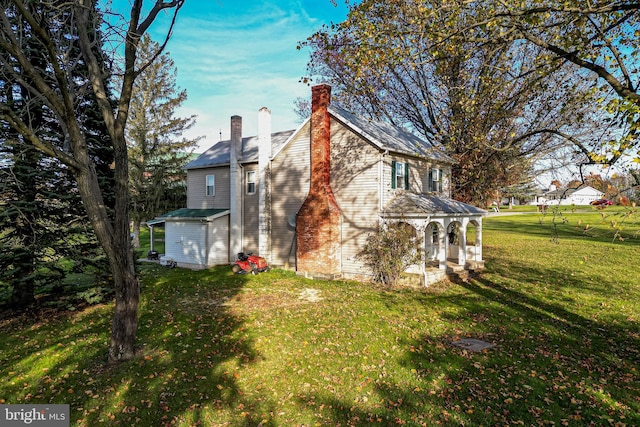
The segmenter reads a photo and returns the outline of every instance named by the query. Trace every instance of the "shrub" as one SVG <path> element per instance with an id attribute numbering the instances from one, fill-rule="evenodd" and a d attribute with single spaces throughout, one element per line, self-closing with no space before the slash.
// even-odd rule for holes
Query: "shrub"
<path id="1" fill-rule="evenodd" d="M 396 285 L 402 274 L 408 267 L 421 261 L 422 253 L 420 246 L 420 240 L 417 236 L 415 228 L 404 222 L 399 222 L 390 224 L 378 224 L 374 232 L 369 234 L 364 247 L 356 256 L 361 260 L 372 270 L 374 281 L 387 285 Z"/>

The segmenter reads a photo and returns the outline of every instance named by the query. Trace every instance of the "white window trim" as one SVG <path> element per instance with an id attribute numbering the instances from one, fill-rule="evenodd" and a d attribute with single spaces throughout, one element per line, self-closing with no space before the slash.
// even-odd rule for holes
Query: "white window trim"
<path id="1" fill-rule="evenodd" d="M 246 174 L 246 194 L 251 195 L 256 194 L 257 188 L 257 184 L 256 179 L 257 175 L 256 171 L 247 171 Z M 249 191 L 249 184 L 253 183 L 253 191 Z M 253 175 L 253 180 L 250 180 L 250 175 Z"/>
<path id="2" fill-rule="evenodd" d="M 396 174 L 395 178 L 396 182 L 396 189 L 404 189 L 405 187 L 405 162 L 402 162 L 396 161 Z"/>
<path id="3" fill-rule="evenodd" d="M 205 195 L 208 197 L 214 197 L 215 195 L 215 175 L 211 174 L 205 176 Z M 210 184 L 209 186 L 209 179 L 211 176 L 212 182 L 211 186 Z M 210 186 L 212 190 L 210 195 L 209 190 Z"/>

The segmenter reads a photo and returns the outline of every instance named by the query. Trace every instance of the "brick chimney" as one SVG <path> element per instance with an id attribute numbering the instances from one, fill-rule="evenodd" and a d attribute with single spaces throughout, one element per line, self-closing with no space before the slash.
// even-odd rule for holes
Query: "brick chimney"
<path id="1" fill-rule="evenodd" d="M 296 269 L 300 273 L 324 277 L 335 277 L 341 274 L 341 213 L 330 184 L 331 157 L 330 148 L 330 120 L 328 109 L 330 103 L 331 87 L 327 85 L 312 86 L 312 110 L 310 124 L 310 167 L 311 171 L 309 192 L 297 215 L 296 225 L 297 247 Z"/>

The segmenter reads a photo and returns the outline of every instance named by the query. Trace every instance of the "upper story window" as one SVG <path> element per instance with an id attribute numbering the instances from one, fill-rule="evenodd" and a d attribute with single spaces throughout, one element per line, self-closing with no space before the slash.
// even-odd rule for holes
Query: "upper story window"
<path id="1" fill-rule="evenodd" d="M 254 171 L 248 171 L 246 174 L 246 193 L 249 194 L 255 194 L 256 190 L 256 172 Z"/>
<path id="2" fill-rule="evenodd" d="M 443 173 L 442 169 L 434 168 L 429 171 L 429 192 L 435 192 L 442 193 L 443 189 L 442 180 L 443 182 Z"/>
<path id="3" fill-rule="evenodd" d="M 213 175 L 206 175 L 206 196 L 215 196 L 215 176 Z"/>
<path id="4" fill-rule="evenodd" d="M 409 164 L 407 163 L 392 161 L 392 174 L 391 185 L 392 189 L 402 189 L 409 190 Z"/>

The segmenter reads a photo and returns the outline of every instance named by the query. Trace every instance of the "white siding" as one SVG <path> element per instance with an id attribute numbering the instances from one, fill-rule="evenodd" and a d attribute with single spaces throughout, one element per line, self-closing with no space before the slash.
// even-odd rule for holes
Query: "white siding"
<path id="1" fill-rule="evenodd" d="M 165 255 L 169 258 L 179 263 L 183 263 L 192 264 L 196 266 L 205 267 L 207 262 L 206 253 L 206 225 L 198 221 L 166 221 L 165 226 Z"/>
<path id="2" fill-rule="evenodd" d="M 379 151 L 360 137 L 336 121 L 331 122 L 331 185 L 342 214 L 342 270 L 345 275 L 364 275 L 369 273 L 356 258 L 356 254 L 362 250 L 368 234 L 373 231 L 379 217 L 379 208 L 380 204 L 379 193 L 380 184 L 379 167 L 381 156 Z"/>
<path id="3" fill-rule="evenodd" d="M 428 161 L 416 158 L 407 157 L 393 154 L 385 156 L 382 169 L 382 198 L 382 207 L 386 206 L 393 198 L 404 190 L 404 186 L 395 188 L 392 188 L 392 162 L 394 161 L 409 164 L 409 191 L 416 193 L 424 193 L 428 192 L 429 178 L 429 172 L 430 166 Z"/>
<path id="4" fill-rule="evenodd" d="M 295 248 L 293 244 L 295 237 L 295 227 L 289 224 L 294 219 L 308 192 L 310 176 L 310 141 L 309 126 L 308 124 L 298 132 L 295 139 L 288 144 L 274 159 L 271 167 L 272 185 L 271 189 L 272 223 L 272 264 L 278 266 L 290 265 L 295 267 Z"/>
<path id="5" fill-rule="evenodd" d="M 210 222 L 202 222 L 198 220 L 184 221 L 166 221 L 165 226 L 165 256 L 185 266 L 202 268 L 229 263 L 228 247 L 229 241 L 229 216 L 225 215 Z"/>
<path id="6" fill-rule="evenodd" d="M 230 262 L 229 257 L 229 216 L 226 215 L 219 218 L 217 218 L 208 224 L 208 265 L 210 266 L 227 264 Z"/>
<path id="7" fill-rule="evenodd" d="M 187 170 L 187 183 L 188 187 L 187 198 L 187 208 L 194 209 L 216 208 L 227 209 L 230 207 L 230 199 L 229 166 L 222 166 L 222 167 Z M 215 175 L 215 196 L 206 196 L 206 175 Z"/>
<path id="8" fill-rule="evenodd" d="M 243 182 L 242 195 L 244 204 L 243 207 L 243 251 L 258 254 L 259 250 L 258 243 L 258 234 L 259 214 L 258 210 L 259 204 L 259 193 L 256 187 L 256 192 L 253 194 L 247 194 L 247 185 L 246 176 L 249 171 L 257 171 L 257 163 L 253 164 L 248 164 L 243 166 Z M 262 184 L 256 181 L 256 186 L 261 185 Z"/>

